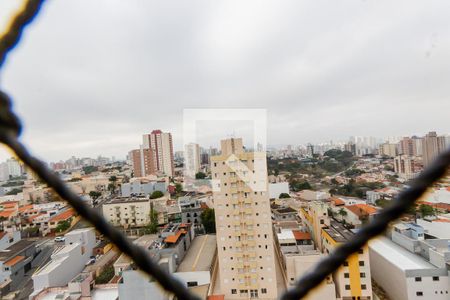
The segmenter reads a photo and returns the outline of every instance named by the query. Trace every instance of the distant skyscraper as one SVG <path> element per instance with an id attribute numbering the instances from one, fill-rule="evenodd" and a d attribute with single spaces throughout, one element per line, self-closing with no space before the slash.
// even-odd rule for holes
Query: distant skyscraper
<path id="1" fill-rule="evenodd" d="M 15 158 L 11 158 L 6 161 L 9 176 L 14 177 L 18 177 L 22 175 L 22 168 L 20 162 Z"/>
<path id="2" fill-rule="evenodd" d="M 190 143 L 190 144 L 185 145 L 184 159 L 185 169 L 185 175 L 194 178 L 196 173 L 200 171 L 201 163 L 200 148 L 199 144 L 194 143 Z"/>
<path id="3" fill-rule="evenodd" d="M 422 140 L 423 162 L 424 167 L 425 167 L 429 166 L 436 157 L 439 154 L 446 149 L 447 145 L 446 144 L 446 138 L 443 136 L 437 136 L 436 132 L 429 132 Z"/>
<path id="4" fill-rule="evenodd" d="M 386 142 L 386 143 L 380 145 L 379 148 L 379 155 L 383 156 L 394 157 L 398 154 L 397 144 L 390 143 Z"/>
<path id="5" fill-rule="evenodd" d="M 419 170 L 417 167 L 417 165 L 412 157 L 407 155 L 399 155 L 394 158 L 394 170 L 397 175 L 402 178 L 408 180 L 414 178 L 417 174 Z"/>
<path id="6" fill-rule="evenodd" d="M 140 147 L 142 148 L 130 151 L 129 155 L 132 165 L 133 169 L 134 177 L 143 177 L 156 174 L 155 164 L 153 150 L 149 148 Z"/>
<path id="7" fill-rule="evenodd" d="M 155 130 L 148 134 L 143 135 L 143 148 L 152 148 L 153 152 L 156 170 L 165 174 L 165 175 L 172 176 L 174 175 L 174 164 L 173 145 L 171 133 L 165 133 L 160 130 Z"/>
<path id="8" fill-rule="evenodd" d="M 307 147 L 307 153 L 309 156 L 313 156 L 314 154 L 314 146 L 312 144 L 308 144 Z"/>
<path id="9" fill-rule="evenodd" d="M 267 169 L 265 152 L 244 152 L 242 139 L 233 138 L 221 141 L 222 152 L 220 156 L 211 157 L 212 179 L 216 181 L 213 197 L 214 198 L 217 238 L 220 288 L 221 293 L 225 295 L 225 299 L 248 299 L 252 298 L 269 299 L 274 299 L 278 297 L 274 246 L 270 205 L 267 187 Z"/>
<path id="10" fill-rule="evenodd" d="M 409 137 L 404 137 L 399 143 L 399 154 L 401 154 L 409 156 L 415 156 L 417 155 L 416 144 L 415 140 Z"/>
<path id="11" fill-rule="evenodd" d="M 414 154 L 417 156 L 422 156 L 423 154 L 423 150 L 422 146 L 423 141 L 422 141 L 423 139 L 419 137 L 415 136 L 413 136 L 412 139 L 414 141 L 416 153 Z"/>
<path id="12" fill-rule="evenodd" d="M 356 155 L 356 145 L 354 143 L 350 142 L 349 142 L 344 145 L 344 150 L 350 152 L 354 155 Z"/>

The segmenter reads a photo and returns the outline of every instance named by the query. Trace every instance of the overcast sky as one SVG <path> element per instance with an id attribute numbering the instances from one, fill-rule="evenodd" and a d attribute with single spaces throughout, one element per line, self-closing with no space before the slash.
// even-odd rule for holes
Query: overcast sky
<path id="1" fill-rule="evenodd" d="M 319 1 L 229 1 L 67 0 L 62 1 L 48 0 L 34 23 L 26 31 L 21 43 L 10 56 L 1 73 L 1 86 L 15 99 L 17 112 L 24 120 L 25 128 L 23 139 L 39 157 L 49 160 L 65 159 L 72 155 L 81 156 L 113 155 L 123 158 L 128 151 L 141 143 L 141 135 L 154 129 L 172 132 L 178 149 L 182 143 L 183 108 L 262 108 L 268 111 L 268 144 L 299 144 L 329 140 L 345 140 L 352 135 L 368 135 L 380 137 L 422 134 L 430 130 L 446 133 L 450 132 L 450 30 L 449 21 L 450 1 Z M 212 138 L 204 143 L 212 143 L 227 134 L 241 135 L 240 122 L 229 122 L 223 131 L 210 126 L 200 127 Z M 0 0 L 0 24 L 2 28 L 20 0 Z M 0 161 L 8 154 L 1 151 Z"/>

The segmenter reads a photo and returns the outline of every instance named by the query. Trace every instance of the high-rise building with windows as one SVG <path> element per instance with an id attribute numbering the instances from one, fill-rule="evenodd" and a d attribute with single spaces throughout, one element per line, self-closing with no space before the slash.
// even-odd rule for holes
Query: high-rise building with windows
<path id="1" fill-rule="evenodd" d="M 194 178 L 196 173 L 200 171 L 201 165 L 201 157 L 200 148 L 199 144 L 194 143 L 190 143 L 186 145 L 185 146 L 184 158 L 185 170 L 185 175 Z"/>
<path id="2" fill-rule="evenodd" d="M 409 137 L 404 137 L 399 143 L 399 154 L 410 156 L 416 156 L 417 154 L 416 145 L 415 140 Z"/>
<path id="3" fill-rule="evenodd" d="M 447 145 L 446 138 L 445 136 L 437 136 L 436 132 L 428 132 L 422 140 L 423 162 L 424 167 L 426 167 L 431 164 L 434 159 L 442 152 L 446 149 Z"/>
<path id="4" fill-rule="evenodd" d="M 149 134 L 143 134 L 143 147 L 147 149 L 149 148 L 153 150 L 153 154 L 155 165 L 156 170 L 163 173 L 168 176 L 174 176 L 174 163 L 173 146 L 172 137 L 171 133 L 165 133 L 160 130 L 154 130 Z"/>
<path id="5" fill-rule="evenodd" d="M 217 237 L 220 289 L 221 294 L 225 294 L 225 299 L 247 299 L 251 298 L 268 299 L 276 299 L 278 295 L 275 262 L 274 241 L 272 227 L 271 214 L 267 184 L 267 169 L 265 152 L 245 152 L 241 138 L 231 138 L 221 142 L 221 155 L 212 157 L 211 162 Z"/>
<path id="6" fill-rule="evenodd" d="M 133 169 L 134 177 L 143 177 L 156 174 L 155 164 L 154 159 L 153 150 L 149 148 L 145 148 L 141 147 L 142 148 L 130 151 L 129 156 Z"/>

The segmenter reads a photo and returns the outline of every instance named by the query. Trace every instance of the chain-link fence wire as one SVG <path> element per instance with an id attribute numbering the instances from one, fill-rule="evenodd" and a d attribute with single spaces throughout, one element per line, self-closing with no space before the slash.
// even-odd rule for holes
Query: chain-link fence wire
<path id="1" fill-rule="evenodd" d="M 141 270 L 153 278 L 167 291 L 174 294 L 178 299 L 194 300 L 199 298 L 188 291 L 184 284 L 162 269 L 151 258 L 146 250 L 134 244 L 124 235 L 105 220 L 100 213 L 92 209 L 78 196 L 68 188 L 58 175 L 48 169 L 46 164 L 32 156 L 18 138 L 21 132 L 21 124 L 19 118 L 12 112 L 12 104 L 8 96 L 0 90 L 0 142 L 9 147 L 17 156 L 24 163 L 63 199 L 69 203 L 77 212 L 81 216 L 91 223 L 99 232 L 103 234 L 115 244 L 119 250 L 128 255 Z M 319 284 L 330 274 L 337 270 L 351 254 L 357 251 L 371 239 L 385 230 L 390 222 L 396 219 L 402 214 L 436 181 L 446 173 L 447 168 L 450 164 L 450 149 L 440 155 L 434 163 L 411 182 L 410 187 L 401 192 L 391 205 L 380 212 L 375 219 L 356 233 L 353 239 L 345 243 L 316 265 L 314 269 L 296 282 L 295 287 L 285 292 L 281 299 L 286 300 L 300 299 Z M 19 41 L 23 30 L 27 24 L 31 22 L 38 12 L 44 0 L 28 0 L 20 11 L 14 18 L 5 34 L 0 39 L 0 67 L 2 66 L 8 53 Z"/>

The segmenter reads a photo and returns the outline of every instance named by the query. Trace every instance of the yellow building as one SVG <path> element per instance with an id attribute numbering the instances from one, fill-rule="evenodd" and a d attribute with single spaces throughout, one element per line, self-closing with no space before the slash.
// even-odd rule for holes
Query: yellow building
<path id="1" fill-rule="evenodd" d="M 367 245 L 366 245 L 356 253 L 352 254 L 342 266 L 338 270 L 333 273 L 333 277 L 336 287 L 336 292 L 338 297 L 343 300 L 351 300 L 355 299 L 366 300 L 372 299 L 372 290 L 369 257 L 369 251 Z M 344 243 L 353 238 L 354 233 L 347 229 L 340 223 L 336 221 L 331 221 L 330 226 L 322 229 L 322 237 L 323 253 L 330 253 L 338 246 L 342 243 Z"/>

